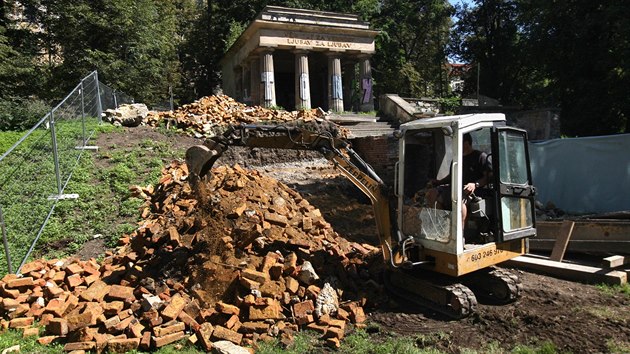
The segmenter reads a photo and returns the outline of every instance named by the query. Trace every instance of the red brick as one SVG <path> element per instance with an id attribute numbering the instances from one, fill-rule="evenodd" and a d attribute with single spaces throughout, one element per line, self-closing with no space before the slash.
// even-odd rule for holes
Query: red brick
<path id="1" fill-rule="evenodd" d="M 134 350 L 138 348 L 140 343 L 140 338 L 132 338 L 130 339 L 112 339 L 107 342 L 107 346 L 108 352 L 113 353 L 125 353 Z"/>
<path id="2" fill-rule="evenodd" d="M 156 337 L 161 337 L 177 332 L 186 330 L 185 329 L 185 324 L 181 322 L 180 322 L 164 327 L 157 327 L 153 329 L 154 333 Z"/>
<path id="3" fill-rule="evenodd" d="M 200 326 L 198 322 L 184 311 L 183 311 L 178 315 L 178 319 L 182 321 L 186 326 L 188 326 L 191 330 L 196 331 L 199 327 Z"/>
<path id="4" fill-rule="evenodd" d="M 177 318 L 177 317 L 187 304 L 187 300 L 183 298 L 180 294 L 176 294 L 176 295 L 172 297 L 170 303 L 163 309 L 161 313 L 164 318 L 169 320 Z"/>
<path id="5" fill-rule="evenodd" d="M 34 321 L 34 317 L 20 317 L 22 318 L 18 318 L 12 319 L 9 323 L 9 328 L 16 328 L 25 327 L 33 325 Z"/>
<path id="6" fill-rule="evenodd" d="M 11 280 L 6 283 L 7 288 L 17 288 L 21 287 L 32 286 L 33 284 L 33 278 L 31 277 L 22 277 L 24 278 L 19 278 Z"/>
<path id="7" fill-rule="evenodd" d="M 131 300 L 135 299 L 134 295 L 133 294 L 134 288 L 125 286 L 117 285 L 112 285 L 109 292 L 107 296 L 114 299 L 123 300 Z"/>
<path id="8" fill-rule="evenodd" d="M 54 315 L 52 314 L 42 314 L 39 320 L 39 324 L 43 326 L 46 326 L 49 322 L 50 320 L 54 318 Z"/>
<path id="9" fill-rule="evenodd" d="M 256 271 L 252 269 L 245 269 L 241 271 L 241 276 L 248 279 L 256 282 L 260 284 L 264 284 L 268 279 L 269 281 L 269 275 L 266 273 Z"/>
<path id="10" fill-rule="evenodd" d="M 217 311 L 226 314 L 233 315 L 237 315 L 237 317 L 240 313 L 240 309 L 236 306 L 228 304 L 221 302 L 217 302 L 216 307 Z"/>
<path id="11" fill-rule="evenodd" d="M 46 327 L 47 332 L 55 335 L 64 336 L 68 333 L 68 324 L 66 319 L 56 318 L 52 319 L 52 321 L 51 319 Z"/>
<path id="12" fill-rule="evenodd" d="M 69 288 L 74 288 L 82 284 L 83 284 L 84 279 L 83 278 L 80 274 L 75 274 L 68 276 L 65 281 Z"/>
<path id="13" fill-rule="evenodd" d="M 81 342 L 67 343 L 64 347 L 63 351 L 70 352 L 76 350 L 83 350 L 87 351 L 92 349 L 97 345 L 95 344 L 97 343 L 89 341 L 91 342 Z"/>
<path id="14" fill-rule="evenodd" d="M 25 274 L 42 270 L 45 266 L 46 265 L 39 261 L 35 261 L 24 264 L 20 270 L 21 274 Z"/>
<path id="15" fill-rule="evenodd" d="M 197 336 L 204 350 L 209 351 L 212 349 L 212 344 L 211 337 L 214 330 L 214 328 L 210 323 L 206 322 L 202 324 L 201 325 L 200 327 L 197 331 Z"/>
<path id="16" fill-rule="evenodd" d="M 108 315 L 115 315 L 122 311 L 124 307 L 124 302 L 120 301 L 113 301 L 111 302 L 107 302 L 102 304 L 103 309 L 105 314 Z"/>
<path id="17" fill-rule="evenodd" d="M 128 327 L 128 337 L 131 338 L 138 338 L 138 339 L 142 338 L 143 333 L 145 330 L 145 326 L 141 324 L 138 320 L 139 319 L 134 319 L 130 324 Z"/>
<path id="18" fill-rule="evenodd" d="M 111 287 L 102 281 L 96 280 L 90 285 L 88 289 L 82 292 L 79 296 L 82 299 L 86 301 L 93 301 L 102 302 L 104 298 L 109 292 Z"/>
<path id="19" fill-rule="evenodd" d="M 84 270 L 82 266 L 80 264 L 76 263 L 71 263 L 73 264 L 69 264 L 65 269 L 66 272 L 72 275 L 76 274 L 80 274 L 84 272 Z"/>
<path id="20" fill-rule="evenodd" d="M 93 319 L 92 313 L 88 311 L 89 312 L 85 312 L 77 314 L 73 314 L 66 317 L 67 322 L 69 331 L 74 331 L 81 328 L 89 326 L 92 324 L 92 317 Z"/>
<path id="21" fill-rule="evenodd" d="M 52 336 L 44 336 L 37 339 L 38 343 L 42 345 L 48 345 L 52 343 L 59 338 L 61 337 L 57 336 L 54 336 L 54 335 Z"/>
<path id="22" fill-rule="evenodd" d="M 3 300 L 2 298 L 2 308 L 6 311 L 13 310 L 17 308 L 20 304 L 21 303 L 16 300 L 8 298 L 4 298 Z"/>
<path id="23" fill-rule="evenodd" d="M 144 350 L 148 350 L 150 348 L 151 344 L 151 332 L 149 331 L 145 331 L 142 336 L 141 340 L 140 341 L 139 347 Z"/>
<path id="24" fill-rule="evenodd" d="M 216 326 L 215 325 L 214 330 L 212 333 L 212 338 L 219 340 L 227 340 L 234 343 L 238 345 L 241 343 L 243 335 L 234 331 L 228 329 L 221 326 Z"/>
<path id="25" fill-rule="evenodd" d="M 293 305 L 293 315 L 297 318 L 303 317 L 310 314 L 314 311 L 314 307 L 313 302 L 312 300 L 305 300 L 307 301 L 300 302 Z"/>
<path id="26" fill-rule="evenodd" d="M 269 329 L 270 325 L 266 323 L 262 322 L 243 322 L 241 328 L 239 329 L 243 332 L 248 333 L 266 333 Z"/>
<path id="27" fill-rule="evenodd" d="M 183 331 L 181 332 L 174 333 L 161 337 L 153 337 L 153 342 L 155 347 L 158 348 L 172 343 L 182 339 L 186 336 L 184 332 Z"/>
<path id="28" fill-rule="evenodd" d="M 257 320 L 278 319 L 283 319 L 282 308 L 277 300 L 273 300 L 270 304 L 266 305 L 256 305 L 250 306 L 249 311 L 249 320 L 253 321 Z"/>

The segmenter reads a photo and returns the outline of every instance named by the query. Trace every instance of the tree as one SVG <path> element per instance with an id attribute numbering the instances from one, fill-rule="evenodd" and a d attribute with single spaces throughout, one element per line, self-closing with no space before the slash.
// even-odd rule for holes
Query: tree
<path id="1" fill-rule="evenodd" d="M 529 3 L 524 1 L 522 7 L 524 27 L 531 51 L 539 55 L 532 63 L 532 67 L 544 70 L 549 79 L 549 94 L 558 101 L 562 110 L 561 118 L 563 134 L 581 136 L 611 134 L 622 132 L 630 132 L 630 98 L 627 93 L 630 82 L 630 11 L 627 5 L 613 1 L 593 2 L 585 0 L 561 0 L 550 3 L 546 1 L 539 0 Z"/>
<path id="2" fill-rule="evenodd" d="M 520 91 L 524 73 L 523 68 L 523 54 L 521 38 L 519 34 L 518 11 L 518 5 L 516 0 L 475 0 L 473 8 L 465 4 L 457 9 L 458 20 L 452 35 L 451 51 L 454 55 L 465 62 L 473 64 L 476 69 L 480 71 L 479 86 L 479 94 L 495 98 L 504 104 L 519 104 L 516 93 Z M 476 75 L 471 75 L 465 83 L 465 93 L 469 94 L 476 91 L 477 81 Z"/>
<path id="3" fill-rule="evenodd" d="M 446 46 L 448 42 L 450 19 L 452 8 L 446 1 L 436 0 L 411 1 L 405 0 L 388 0 L 380 2 L 380 12 L 373 17 L 374 26 L 382 32 L 377 38 L 377 51 L 374 57 L 374 76 L 378 86 L 377 90 L 381 93 L 394 92 L 404 95 L 415 96 L 442 96 L 448 94 L 448 86 L 445 81 Z"/>

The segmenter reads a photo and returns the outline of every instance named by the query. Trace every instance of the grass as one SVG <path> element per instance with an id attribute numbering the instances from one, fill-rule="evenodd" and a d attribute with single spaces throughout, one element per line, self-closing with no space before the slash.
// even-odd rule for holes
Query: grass
<path id="1" fill-rule="evenodd" d="M 56 354 L 64 353 L 62 345 L 57 344 L 48 346 L 44 346 L 38 343 L 35 337 L 22 338 L 22 332 L 11 329 L 0 334 L 0 351 L 7 349 L 16 345 L 20 345 L 19 353 Z"/>
<path id="2" fill-rule="evenodd" d="M 623 294 L 628 297 L 630 298 L 630 283 L 626 283 L 622 285 L 611 285 L 603 284 L 597 285 L 597 288 L 604 293 L 611 296 L 619 294 Z"/>
<path id="3" fill-rule="evenodd" d="M 122 234 L 132 232 L 139 217 L 139 208 L 144 201 L 130 195 L 129 185 L 146 185 L 156 183 L 160 175 L 160 171 L 166 162 L 183 156 L 183 152 L 172 148 L 168 143 L 146 139 L 130 148 L 116 148 L 96 152 L 84 151 L 77 163 L 80 150 L 74 149 L 81 141 L 82 126 L 79 121 L 64 121 L 57 124 L 58 155 L 62 182 L 71 177 L 63 193 L 75 193 L 79 195 L 78 199 L 58 201 L 54 213 L 43 230 L 32 258 L 42 257 L 55 258 L 76 253 L 86 241 L 90 240 L 97 234 L 104 235 L 108 246 L 113 246 Z M 0 162 L 0 203 L 5 221 L 14 272 L 20 263 L 54 204 L 48 197 L 57 194 L 57 189 L 50 131 L 42 128 L 37 130 L 4 160 Z M 25 132 L 0 132 L 0 146 L 9 146 Z M 95 130 L 95 136 L 122 130 L 111 125 L 89 126 Z M 7 270 L 4 252 L 0 252 L 0 274 L 4 274 Z"/>

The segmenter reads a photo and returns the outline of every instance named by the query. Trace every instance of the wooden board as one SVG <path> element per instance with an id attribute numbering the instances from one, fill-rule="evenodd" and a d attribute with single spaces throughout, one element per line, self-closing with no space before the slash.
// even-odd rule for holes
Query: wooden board
<path id="1" fill-rule="evenodd" d="M 574 228 L 575 222 L 569 220 L 565 220 L 562 224 L 558 238 L 556 238 L 556 241 L 550 257 L 550 259 L 554 261 L 561 262 L 563 258 Z"/>
<path id="2" fill-rule="evenodd" d="M 614 255 L 616 256 L 612 256 L 604 258 L 602 263 L 602 267 L 608 268 L 612 268 L 619 267 L 623 265 L 630 264 L 630 257 L 626 256 Z"/>
<path id="3" fill-rule="evenodd" d="M 604 269 L 595 267 L 557 262 L 546 259 L 536 258 L 528 256 L 520 256 L 503 263 L 503 265 L 532 270 L 548 275 L 564 279 L 592 283 L 604 283 L 614 285 L 619 285 L 627 283 L 627 276 L 626 272 L 620 271 L 612 271 L 608 269 Z"/>
<path id="4" fill-rule="evenodd" d="M 571 252 L 583 252 L 597 254 L 630 254 L 630 222 L 626 220 L 576 220 L 571 238 L 567 247 L 566 251 Z M 559 221 L 540 221 L 536 223 L 537 236 L 530 239 L 530 250 L 538 250 L 551 251 L 554 247 L 556 238 L 560 235 L 560 231 L 563 222 Z"/>

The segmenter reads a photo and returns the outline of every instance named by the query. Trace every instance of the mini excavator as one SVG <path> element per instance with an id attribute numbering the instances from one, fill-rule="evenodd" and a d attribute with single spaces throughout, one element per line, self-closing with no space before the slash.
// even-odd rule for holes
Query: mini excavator
<path id="1" fill-rule="evenodd" d="M 393 185 L 386 185 L 370 166 L 353 150 L 349 142 L 326 130 L 284 125 L 239 125 L 230 127 L 223 135 L 211 138 L 187 150 L 186 157 L 192 184 L 196 183 L 208 175 L 215 161 L 231 146 L 238 146 L 318 151 L 370 199 L 373 206 L 382 254 L 387 267 L 384 278 L 385 286 L 399 297 L 454 318 L 463 318 L 474 312 L 478 297 L 497 303 L 513 303 L 520 295 L 522 287 L 517 275 L 493 266 L 525 253 L 528 249 L 527 238 L 536 235 L 534 201 L 535 189 L 532 184 L 526 131 L 506 126 L 504 114 L 471 114 L 418 119 L 401 125 L 394 135 L 399 145 Z M 492 163 L 487 172 L 487 183 L 468 196 L 463 190 L 464 134 L 469 134 L 474 140 L 475 149 L 485 152 Z M 429 205 L 424 197 L 431 180 L 442 179 L 450 177 L 450 206 Z M 461 211 L 464 206 L 468 211 L 465 217 Z"/>

